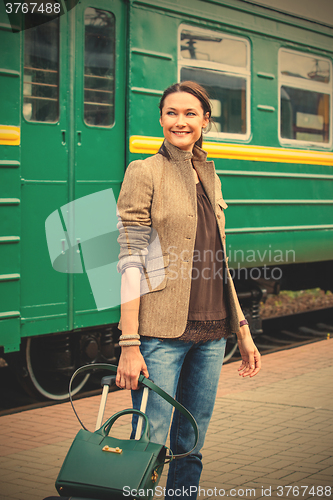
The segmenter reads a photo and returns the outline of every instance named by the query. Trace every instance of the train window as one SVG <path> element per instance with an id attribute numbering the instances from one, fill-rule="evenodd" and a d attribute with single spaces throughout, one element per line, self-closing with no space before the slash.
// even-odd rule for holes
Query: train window
<path id="1" fill-rule="evenodd" d="M 238 138 L 247 139 L 250 134 L 250 46 L 246 39 L 230 36 L 223 33 L 186 26 L 181 26 L 179 40 L 179 81 L 194 80 L 201 84 L 209 93 L 212 103 L 212 115 L 214 122 L 212 129 L 207 136 L 222 138 Z"/>
<path id="2" fill-rule="evenodd" d="M 330 117 L 332 102 L 332 87 L 331 82 L 332 78 L 331 65 L 329 60 L 313 55 L 303 54 L 281 48 L 279 56 L 280 110 L 280 139 L 282 143 L 294 143 L 295 141 L 303 143 L 320 143 L 327 146 L 331 142 Z"/>
<path id="3" fill-rule="evenodd" d="M 181 32 L 181 57 L 185 59 L 192 59 L 206 61 L 210 61 L 226 65 L 233 66 L 246 67 L 247 59 L 247 47 L 245 42 L 238 39 L 228 38 L 223 35 L 218 33 L 209 35 L 210 34 L 197 33 L 193 30 L 183 29 Z"/>
<path id="4" fill-rule="evenodd" d="M 87 8 L 85 11 L 85 45 L 84 86 L 84 117 L 85 123 L 91 126 L 112 126 L 114 122 L 114 99 L 115 77 L 115 19 L 113 14 L 109 12 L 93 8 Z"/>
<path id="5" fill-rule="evenodd" d="M 326 83 L 330 83 L 330 65 L 328 60 L 324 60 L 315 56 L 310 56 L 291 52 L 284 50 L 281 51 L 280 68 L 281 75 L 297 78 Z"/>
<path id="6" fill-rule="evenodd" d="M 24 30 L 24 67 L 23 90 L 23 116 L 27 121 L 40 122 L 48 122 L 53 123 L 57 121 L 59 117 L 59 18 L 56 18 L 46 23 L 36 26 L 34 22 L 30 17 L 43 16 L 39 14 L 25 13 L 25 22 L 36 27 Z"/>

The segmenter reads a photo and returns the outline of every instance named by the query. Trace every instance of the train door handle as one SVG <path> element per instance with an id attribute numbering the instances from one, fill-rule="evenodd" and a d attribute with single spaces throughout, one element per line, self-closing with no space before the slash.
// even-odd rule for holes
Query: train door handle
<path id="1" fill-rule="evenodd" d="M 66 130 L 61 130 L 62 138 L 62 145 L 65 146 L 66 144 Z"/>
<path id="2" fill-rule="evenodd" d="M 77 145 L 80 146 L 82 145 L 81 138 L 81 131 L 77 131 Z"/>

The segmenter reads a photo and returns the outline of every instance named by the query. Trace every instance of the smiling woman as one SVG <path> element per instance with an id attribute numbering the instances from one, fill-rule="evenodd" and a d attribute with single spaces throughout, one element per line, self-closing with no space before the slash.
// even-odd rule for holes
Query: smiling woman
<path id="1" fill-rule="evenodd" d="M 181 402 L 196 419 L 199 429 L 199 442 L 188 457 L 170 463 L 167 485 L 167 491 L 186 487 L 194 500 L 202 469 L 201 450 L 212 413 L 225 350 L 226 338 L 233 333 L 237 335 L 242 361 L 239 372 L 243 377 L 256 375 L 260 369 L 260 355 L 252 339 L 248 324 L 241 309 L 224 255 L 225 247 L 224 209 L 228 207 L 222 197 L 220 180 L 215 172 L 214 163 L 206 160 L 208 154 L 201 149 L 203 131 L 209 124 L 211 116 L 211 105 L 206 91 L 196 82 L 187 81 L 173 85 L 164 91 L 160 104 L 160 121 L 165 139 L 157 154 L 144 160 L 133 161 L 127 168 L 118 201 L 120 251 L 118 269 L 122 274 L 121 335 L 119 344 L 121 348 L 116 383 L 120 388 L 132 389 L 133 408 L 140 407 L 142 391 L 137 388 L 140 373 L 150 377 L 162 388 Z M 146 412 L 150 422 L 152 442 L 163 444 L 166 440 L 172 415 L 169 407 L 151 393 L 149 397 Z M 175 411 L 170 436 L 170 447 L 174 453 L 185 453 L 193 447 L 192 433 L 186 422 Z M 193 259 L 197 253 L 211 256 L 209 262 Z M 136 420 L 133 419 L 133 437 L 136 430 Z M 154 287 L 154 280 L 158 277 L 158 285 Z"/>
<path id="2" fill-rule="evenodd" d="M 194 145 L 200 138 L 202 133 L 202 129 L 208 125 L 209 121 L 209 113 L 204 114 L 202 106 L 196 97 L 186 92 L 174 93 L 166 97 L 160 119 L 160 123 L 163 128 L 163 132 L 164 136 L 170 143 L 179 148 L 186 151 L 192 151 Z"/>
<path id="3" fill-rule="evenodd" d="M 159 107 L 160 111 L 160 123 L 163 128 L 164 137 L 172 144 L 181 149 L 192 152 L 194 144 L 200 147 L 202 146 L 202 131 L 211 123 L 212 109 L 208 94 L 205 89 L 195 82 L 189 81 L 184 81 L 175 84 L 166 89 L 160 101 Z M 172 141 L 178 138 L 181 140 L 176 144 Z"/>

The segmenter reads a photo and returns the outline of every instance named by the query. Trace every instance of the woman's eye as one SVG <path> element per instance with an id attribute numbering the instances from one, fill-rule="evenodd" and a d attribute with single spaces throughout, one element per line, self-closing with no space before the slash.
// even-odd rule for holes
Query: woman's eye
<path id="1" fill-rule="evenodd" d="M 166 113 L 168 114 L 166 115 L 172 115 L 176 114 L 172 111 L 170 111 Z"/>
<path id="2" fill-rule="evenodd" d="M 190 116 L 196 116 L 194 112 L 188 112 L 187 114 Z"/>

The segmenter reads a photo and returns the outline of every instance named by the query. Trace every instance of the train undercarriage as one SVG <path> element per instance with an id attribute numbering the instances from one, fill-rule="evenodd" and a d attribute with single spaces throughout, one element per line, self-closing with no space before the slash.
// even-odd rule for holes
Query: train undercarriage
<path id="1" fill-rule="evenodd" d="M 68 382 L 75 369 L 85 364 L 104 363 L 117 364 L 120 352 L 118 341 L 120 333 L 116 325 L 104 327 L 94 327 L 75 331 L 27 338 L 22 340 L 20 352 L 6 355 L 6 362 L 12 367 L 25 391 L 34 397 L 55 400 L 65 400 L 68 396 Z M 256 339 L 262 332 L 262 320 L 260 316 L 260 303 L 265 301 L 268 293 L 278 294 L 280 290 L 298 290 L 319 287 L 325 290 L 333 290 L 333 283 L 330 278 L 333 274 L 333 261 L 326 262 L 295 264 L 280 267 L 281 271 L 278 280 L 252 279 L 235 279 L 235 284 L 240 302 L 245 316 L 249 323 L 252 336 Z M 225 361 L 229 360 L 235 353 L 237 349 L 237 340 L 234 336 L 228 339 Z M 89 378 L 88 374 L 78 379 L 74 388 L 74 394 L 78 393 L 85 385 Z"/>

